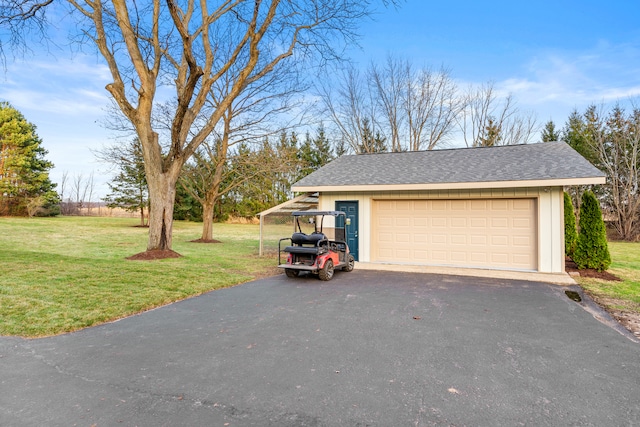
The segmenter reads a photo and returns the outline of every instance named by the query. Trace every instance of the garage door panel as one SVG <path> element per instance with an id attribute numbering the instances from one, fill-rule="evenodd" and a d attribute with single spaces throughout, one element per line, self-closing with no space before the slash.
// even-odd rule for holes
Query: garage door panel
<path id="1" fill-rule="evenodd" d="M 491 244 L 494 246 L 500 246 L 505 247 L 509 245 L 509 237 L 505 235 L 493 235 L 491 238 Z"/>
<path id="2" fill-rule="evenodd" d="M 435 245 L 439 245 L 446 244 L 447 240 L 447 236 L 442 234 L 435 234 L 433 235 L 432 236 L 431 243 Z"/>
<path id="3" fill-rule="evenodd" d="M 432 226 L 435 228 L 446 228 L 447 226 L 447 218 L 432 218 L 431 221 Z"/>
<path id="4" fill-rule="evenodd" d="M 470 220 L 470 226 L 476 228 L 486 228 L 488 222 L 487 218 L 478 218 L 472 217 Z"/>
<path id="5" fill-rule="evenodd" d="M 483 246 L 487 244 L 487 236 L 485 235 L 472 235 L 471 238 L 471 244 L 474 245 L 479 245 Z"/>
<path id="6" fill-rule="evenodd" d="M 470 258 L 471 262 L 485 264 L 487 261 L 487 254 L 483 252 L 472 252 Z"/>
<path id="7" fill-rule="evenodd" d="M 448 255 L 446 252 L 434 250 L 432 252 L 432 259 L 435 261 L 443 261 L 441 262 L 447 261 Z"/>
<path id="8" fill-rule="evenodd" d="M 491 209 L 497 211 L 505 211 L 509 210 L 509 205 L 508 200 L 504 199 L 500 199 L 498 200 L 491 200 L 490 205 L 491 205 Z"/>
<path id="9" fill-rule="evenodd" d="M 395 242 L 400 243 L 409 243 L 411 238 L 409 234 L 399 233 L 396 234 Z"/>
<path id="10" fill-rule="evenodd" d="M 529 247 L 532 245 L 531 238 L 524 236 L 514 236 L 513 239 L 513 246 L 522 247 Z"/>
<path id="11" fill-rule="evenodd" d="M 454 245 L 466 245 L 467 243 L 467 235 L 463 234 L 454 234 L 456 235 L 451 235 L 451 244 Z"/>
<path id="12" fill-rule="evenodd" d="M 413 218 L 413 225 L 416 227 L 426 227 L 428 224 L 428 218 L 424 217 L 415 217 L 417 218 Z"/>
<path id="13" fill-rule="evenodd" d="M 487 210 L 488 206 L 488 204 L 486 200 L 472 200 L 470 206 L 472 210 L 478 210 L 482 211 Z"/>
<path id="14" fill-rule="evenodd" d="M 467 218 L 453 217 L 455 218 L 451 218 L 451 221 L 450 226 L 454 228 L 466 228 L 467 226 Z"/>
<path id="15" fill-rule="evenodd" d="M 513 218 L 513 227 L 515 228 L 528 229 L 532 227 L 531 220 L 528 218 Z"/>
<path id="16" fill-rule="evenodd" d="M 491 218 L 491 227 L 494 228 L 508 228 L 509 226 L 509 219 L 505 217 L 495 217 Z"/>
<path id="17" fill-rule="evenodd" d="M 423 264 L 456 265 L 470 267 L 510 268 L 532 270 L 537 269 L 536 204 L 535 199 L 472 199 L 468 200 L 394 200 L 374 201 L 373 213 L 374 233 L 372 237 L 372 261 L 379 261 Z"/>
<path id="18" fill-rule="evenodd" d="M 424 233 L 418 233 L 414 234 L 414 243 L 428 243 L 428 235 Z"/>

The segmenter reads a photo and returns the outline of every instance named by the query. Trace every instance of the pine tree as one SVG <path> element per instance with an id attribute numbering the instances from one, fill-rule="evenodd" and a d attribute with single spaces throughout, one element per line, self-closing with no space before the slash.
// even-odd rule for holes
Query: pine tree
<path id="1" fill-rule="evenodd" d="M 579 269 L 591 268 L 600 271 L 606 270 L 611 265 L 611 260 L 606 237 L 606 230 L 598 200 L 591 191 L 587 191 L 583 194 L 580 210 L 579 229 L 580 227 L 573 259 Z"/>
<path id="2" fill-rule="evenodd" d="M 500 125 L 496 121 L 493 117 L 488 117 L 487 124 L 482 133 L 478 139 L 478 146 L 485 147 L 490 147 L 494 146 L 499 145 L 502 140 L 502 130 Z"/>
<path id="3" fill-rule="evenodd" d="M 307 132 L 305 139 L 299 150 L 299 156 L 301 169 L 296 180 L 300 179 L 323 166 L 333 160 L 333 155 L 330 143 L 326 137 L 323 125 L 321 124 L 317 130 L 316 138 L 311 138 L 310 134 Z"/>
<path id="4" fill-rule="evenodd" d="M 361 140 L 358 149 L 358 154 L 367 153 L 381 153 L 387 151 L 386 138 L 378 131 L 374 133 L 372 122 L 369 118 L 363 118 L 361 124 Z"/>
<path id="5" fill-rule="evenodd" d="M 564 192 L 564 229 L 565 251 L 565 255 L 572 257 L 574 253 L 577 239 L 576 220 L 573 203 L 570 195 L 566 192 Z"/>
<path id="6" fill-rule="evenodd" d="M 560 140 L 560 133 L 556 130 L 554 122 L 550 119 L 545 125 L 541 135 L 542 142 L 552 142 Z"/>
<path id="7" fill-rule="evenodd" d="M 56 185 L 49 180 L 49 170 L 53 167 L 53 163 L 44 158 L 49 153 L 42 145 L 42 141 L 36 133 L 36 127 L 27 121 L 21 113 L 6 102 L 0 102 L 0 215 L 54 215 L 59 213 L 59 198 L 54 189 Z"/>
<path id="8" fill-rule="evenodd" d="M 140 213 L 141 225 L 145 226 L 145 210 L 149 207 L 148 187 L 146 178 L 142 153 L 142 146 L 136 137 L 125 149 L 126 153 L 115 150 L 111 153 L 113 159 L 119 171 L 108 185 L 111 192 L 103 199 L 109 207 L 115 208 L 116 207 L 122 208 L 128 211 Z"/>

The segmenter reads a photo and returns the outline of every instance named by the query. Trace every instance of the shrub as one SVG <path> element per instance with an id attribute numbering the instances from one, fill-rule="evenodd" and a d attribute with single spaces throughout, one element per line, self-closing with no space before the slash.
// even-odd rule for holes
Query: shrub
<path id="1" fill-rule="evenodd" d="M 567 192 L 564 192 L 564 229 L 565 251 L 565 255 L 573 257 L 577 240 L 576 219 L 573 205 L 571 197 Z"/>
<path id="2" fill-rule="evenodd" d="M 611 263 L 611 259 L 606 238 L 606 230 L 599 203 L 592 191 L 587 191 L 583 194 L 580 210 L 579 228 L 580 228 L 574 253 L 573 260 L 580 269 L 591 268 L 601 271 L 607 270 Z"/>

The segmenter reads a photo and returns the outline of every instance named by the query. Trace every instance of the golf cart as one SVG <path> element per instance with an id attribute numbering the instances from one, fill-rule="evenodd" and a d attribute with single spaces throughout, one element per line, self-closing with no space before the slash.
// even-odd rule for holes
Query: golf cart
<path id="1" fill-rule="evenodd" d="M 299 211 L 293 212 L 294 222 L 294 234 L 289 238 L 280 239 L 278 250 L 278 267 L 284 269 L 287 276 L 293 278 L 305 271 L 318 276 L 322 281 L 329 281 L 333 276 L 335 268 L 350 272 L 354 267 L 354 257 L 350 254 L 348 245 L 346 241 L 346 227 L 351 224 L 343 211 Z M 334 226 L 333 230 L 334 238 L 330 239 L 323 233 L 324 217 L 333 217 Z M 288 254 L 285 263 L 280 262 L 283 252 Z M 290 244 L 282 249 L 282 242 L 288 240 Z"/>

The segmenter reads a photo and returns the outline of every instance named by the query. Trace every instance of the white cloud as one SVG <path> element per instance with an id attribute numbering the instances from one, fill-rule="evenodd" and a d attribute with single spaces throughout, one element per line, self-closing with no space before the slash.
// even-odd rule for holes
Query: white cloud
<path id="1" fill-rule="evenodd" d="M 539 54 L 526 65 L 526 74 L 521 77 L 507 79 L 497 83 L 500 89 L 513 93 L 520 102 L 534 106 L 554 102 L 561 105 L 580 106 L 595 103 L 612 103 L 629 99 L 640 95 L 640 83 L 638 79 L 640 72 L 640 50 L 637 46 L 627 45 L 614 46 L 601 41 L 597 46 L 586 52 L 544 52 Z"/>

